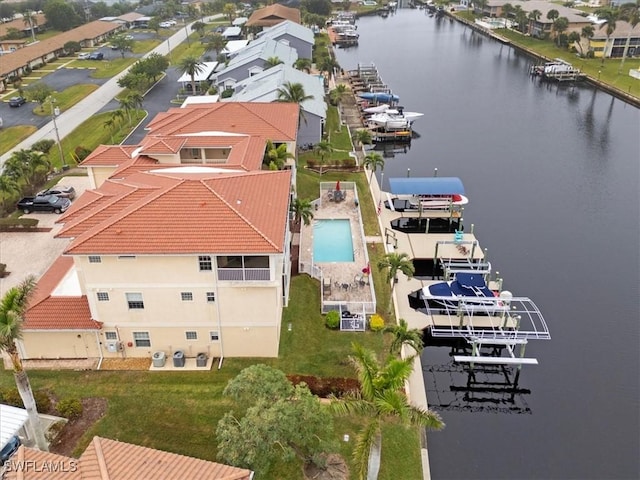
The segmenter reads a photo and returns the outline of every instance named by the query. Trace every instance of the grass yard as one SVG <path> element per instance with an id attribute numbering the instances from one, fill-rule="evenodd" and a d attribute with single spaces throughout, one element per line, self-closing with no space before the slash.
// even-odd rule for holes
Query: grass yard
<path id="1" fill-rule="evenodd" d="M 62 140 L 62 145 L 67 165 L 76 165 L 71 155 L 76 147 L 81 146 L 93 150 L 100 144 L 118 144 L 130 133 L 131 129 L 128 124 L 126 117 L 117 130 L 110 132 L 105 126 L 105 122 L 110 119 L 111 112 L 106 112 L 92 116 Z M 55 168 L 62 168 L 62 161 L 57 148 L 53 148 L 49 153 L 49 160 Z M 132 113 L 132 126 L 135 126 L 146 115 L 146 111 L 138 110 Z"/>
<path id="2" fill-rule="evenodd" d="M 2 153 L 7 152 L 38 130 L 35 126 L 30 126 L 20 125 L 0 129 L 0 152 Z"/>
<path id="3" fill-rule="evenodd" d="M 83 99 L 91 93 L 99 88 L 99 85 L 89 84 L 80 84 L 78 85 L 74 85 L 61 92 L 57 92 L 53 94 L 56 101 L 55 106 L 59 107 L 61 112 L 65 111 Z M 51 106 L 47 101 L 41 106 L 39 105 L 33 109 L 33 113 L 40 116 L 51 116 Z"/>
<path id="4" fill-rule="evenodd" d="M 205 46 L 201 43 L 197 34 L 192 34 L 190 37 L 190 43 L 186 42 L 183 42 L 172 50 L 170 58 L 171 67 L 179 64 L 181 60 L 189 56 L 200 58 L 205 52 Z M 213 57 L 214 52 L 210 52 L 211 56 Z"/>
<path id="5" fill-rule="evenodd" d="M 100 61 L 82 60 L 82 62 L 91 62 L 96 68 L 90 76 L 93 78 L 111 78 L 129 66 L 136 62 L 139 59 L 135 57 L 128 57 L 122 58 L 119 52 L 115 52 L 111 60 Z"/>

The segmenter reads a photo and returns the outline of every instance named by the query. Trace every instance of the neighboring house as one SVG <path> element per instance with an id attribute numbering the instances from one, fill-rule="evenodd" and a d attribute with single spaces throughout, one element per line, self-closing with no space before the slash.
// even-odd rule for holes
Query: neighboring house
<path id="1" fill-rule="evenodd" d="M 280 61 L 286 65 L 292 66 L 298 58 L 297 50 L 283 42 L 281 42 L 268 38 L 263 41 L 251 43 L 231 58 L 225 68 L 216 73 L 215 80 L 216 85 L 222 90 L 232 87 L 237 83 L 261 72 L 266 68 L 268 59 L 277 57 Z"/>
<path id="2" fill-rule="evenodd" d="M 183 478 L 215 480 L 253 480 L 253 471 L 204 460 L 95 436 L 79 458 L 68 457 L 21 446 L 9 461 L 7 470 L 3 477 L 4 480 L 118 480 L 141 479 L 168 480 Z"/>
<path id="3" fill-rule="evenodd" d="M 286 20 L 301 24 L 301 14 L 299 9 L 295 8 L 290 8 L 280 4 L 276 3 L 254 11 L 245 24 L 246 27 L 255 27 L 259 29 L 271 27 Z"/>
<path id="4" fill-rule="evenodd" d="M 249 40 L 231 40 L 226 43 L 224 49 L 220 52 L 228 58 L 236 54 L 243 49 L 249 44 Z"/>
<path id="5" fill-rule="evenodd" d="M 274 40 L 286 42 L 287 44 L 296 49 L 299 58 L 312 58 L 312 51 L 315 41 L 314 34 L 312 30 L 290 20 L 286 20 L 274 26 L 264 30 L 258 34 L 258 39 L 263 39 L 270 38 Z"/>
<path id="6" fill-rule="evenodd" d="M 303 117 L 300 121 L 298 136 L 298 144 L 315 144 L 322 140 L 323 131 L 326 119 L 327 106 L 324 100 L 324 81 L 322 76 L 311 75 L 286 65 L 278 65 L 249 78 L 235 85 L 235 95 L 225 100 L 236 102 L 278 102 L 278 91 L 285 83 L 300 83 L 303 87 L 306 95 L 313 95 L 312 99 L 307 100 L 301 104 Z"/>
<path id="7" fill-rule="evenodd" d="M 10 53 L 15 51 L 21 48 L 24 48 L 27 44 L 27 40 L 5 40 L 0 42 L 0 55 Z"/>
<path id="8" fill-rule="evenodd" d="M 218 62 L 202 62 L 201 65 L 200 71 L 194 75 L 194 80 L 196 84 L 196 90 L 201 92 L 206 91 L 209 87 L 210 78 L 213 76 L 215 70 L 218 65 Z M 181 77 L 176 81 L 190 94 L 192 94 L 191 76 L 184 72 Z"/>
<path id="9" fill-rule="evenodd" d="M 97 20 L 68 31 L 59 34 L 55 36 L 29 45 L 3 57 L 0 63 L 0 92 L 5 90 L 9 81 L 16 77 L 21 77 L 27 68 L 36 68 L 56 58 L 64 53 L 64 45 L 70 41 L 75 41 L 80 43 L 82 47 L 92 47 L 106 40 L 109 35 L 126 28 L 123 24 Z"/>
<path id="10" fill-rule="evenodd" d="M 594 51 L 594 56 L 600 58 L 604 55 L 607 58 L 622 58 L 628 41 L 627 57 L 636 57 L 640 56 L 640 23 L 633 28 L 627 21 L 618 20 L 614 31 L 607 41 L 607 28 L 606 24 L 598 25 L 594 25 L 594 35 L 590 40 L 590 48 Z"/>
<path id="11" fill-rule="evenodd" d="M 553 21 L 547 18 L 547 14 L 552 9 L 558 11 L 560 17 L 566 17 L 569 23 L 567 30 L 563 33 L 567 34 L 573 31 L 581 33 L 582 27 L 593 24 L 583 12 L 577 9 L 563 6 L 563 5 L 542 0 L 530 0 L 526 1 L 516 0 L 487 0 L 482 11 L 483 15 L 491 17 L 502 17 L 502 7 L 509 2 L 513 7 L 519 6 L 528 14 L 537 9 L 541 14 L 537 21 L 527 19 L 527 33 L 535 37 L 542 37 L 551 34 L 552 30 Z"/>
<path id="12" fill-rule="evenodd" d="M 242 35 L 242 30 L 240 26 L 230 26 L 232 27 L 228 27 L 223 31 L 222 35 L 225 39 L 230 40 L 238 40 L 242 39 L 243 33 Z"/>
<path id="13" fill-rule="evenodd" d="M 274 357 L 278 355 L 282 309 L 288 303 L 290 275 L 289 205 L 295 170 L 270 171 L 262 169 L 267 139 L 295 153 L 299 106 L 285 103 L 220 103 L 172 109 L 159 115 L 148 125 L 149 134 L 136 146 L 100 146 L 83 163 L 95 188 L 84 193 L 58 221 L 64 224 L 57 237 L 71 239 L 63 254 L 38 282 L 38 288 L 26 314 L 19 348 L 22 358 L 67 358 L 150 357 L 161 350 L 168 356 L 181 349 L 188 358 L 202 352 L 211 357 Z"/>
<path id="14" fill-rule="evenodd" d="M 21 32 L 24 37 L 31 37 L 31 28 L 27 22 L 21 17 L 5 23 L 0 23 L 0 38 L 5 37 L 11 29 L 15 29 Z M 40 32 L 46 29 L 47 20 L 45 15 L 41 13 L 34 15 L 35 22 L 34 23 L 33 28 L 36 33 Z"/>

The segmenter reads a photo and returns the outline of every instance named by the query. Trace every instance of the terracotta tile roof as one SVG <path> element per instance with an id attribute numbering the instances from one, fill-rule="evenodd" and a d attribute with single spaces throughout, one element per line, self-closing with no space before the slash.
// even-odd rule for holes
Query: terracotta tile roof
<path id="1" fill-rule="evenodd" d="M 30 27 L 25 23 L 23 18 L 19 18 L 5 23 L 0 23 L 0 37 L 3 37 L 7 35 L 10 28 L 14 28 L 20 31 L 30 31 Z M 47 23 L 46 16 L 43 14 L 35 14 L 35 26 L 42 26 Z"/>
<path id="2" fill-rule="evenodd" d="M 130 12 L 125 14 L 124 14 L 117 17 L 117 18 L 128 22 L 132 22 L 140 18 L 143 18 L 144 16 L 143 14 L 135 12 Z"/>
<path id="3" fill-rule="evenodd" d="M 89 309 L 88 301 L 86 296 L 52 296 L 53 292 L 73 266 L 73 259 L 70 257 L 60 256 L 38 281 L 37 288 L 31 300 L 24 319 L 23 327 L 24 331 L 33 330 L 95 330 L 101 328 L 101 324 L 92 319 Z"/>
<path id="4" fill-rule="evenodd" d="M 113 171 L 110 178 L 124 178 L 136 172 L 149 170 L 149 168 L 159 164 L 158 160 L 143 155 L 139 155 L 133 159 L 123 163 Z"/>
<path id="5" fill-rule="evenodd" d="M 3 55 L 0 64 L 0 76 L 5 76 L 27 65 L 32 61 L 45 57 L 52 53 L 62 51 L 65 43 L 72 41 L 83 42 L 104 36 L 119 29 L 123 28 L 122 24 L 97 20 L 65 32 L 63 32 L 55 36 L 16 50 L 10 54 Z"/>
<path id="6" fill-rule="evenodd" d="M 174 108 L 165 113 L 157 115 L 147 127 L 151 136 L 159 136 L 174 135 L 212 131 L 255 135 L 277 142 L 290 142 L 296 140 L 299 115 L 299 105 L 292 103 L 229 102 L 200 105 L 191 105 L 185 108 Z"/>
<path id="7" fill-rule="evenodd" d="M 248 27 L 255 26 L 269 27 L 278 24 L 285 20 L 289 20 L 296 23 L 301 24 L 301 14 L 299 9 L 287 7 L 277 3 L 268 6 L 254 11 L 247 22 L 244 24 Z"/>
<path id="8" fill-rule="evenodd" d="M 100 145 L 87 157 L 78 165 L 83 167 L 90 166 L 117 166 L 126 161 L 131 159 L 132 154 L 138 146 L 120 146 Z"/>
<path id="9" fill-rule="evenodd" d="M 76 224 L 78 231 L 87 228 L 73 240 L 65 252 L 71 254 L 133 254 L 210 253 L 278 253 L 284 251 L 284 238 L 287 222 L 291 175 L 290 171 L 260 171 L 245 173 L 184 173 L 184 168 L 168 165 L 169 172 L 138 173 L 122 181 L 130 185 L 137 183 L 161 187 L 135 202 L 127 203 L 119 200 L 110 205 L 112 215 L 104 215 L 101 211 L 107 205 L 97 205 L 92 215 L 109 216 L 95 225 L 88 217 L 83 225 Z"/>
<path id="10" fill-rule="evenodd" d="M 173 136 L 146 136 L 142 143 L 140 153 L 147 155 L 162 154 L 174 154 L 180 151 L 180 149 L 185 145 L 185 139 Z"/>
<path id="11" fill-rule="evenodd" d="M 182 479 L 233 480 L 251 480 L 252 471 L 218 463 L 103 438 L 95 436 L 78 460 L 21 446 L 11 461 L 33 462 L 28 464 L 41 468 L 10 469 L 5 475 L 5 480 L 134 480 L 143 479 L 166 480 Z M 53 472 L 41 467 L 45 464 L 61 466 L 63 471 Z"/>

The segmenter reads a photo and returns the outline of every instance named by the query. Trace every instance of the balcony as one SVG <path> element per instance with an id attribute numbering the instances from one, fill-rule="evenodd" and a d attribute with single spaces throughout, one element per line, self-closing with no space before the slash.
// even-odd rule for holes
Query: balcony
<path id="1" fill-rule="evenodd" d="M 217 270 L 218 280 L 223 281 L 270 281 L 270 268 L 218 268 Z"/>

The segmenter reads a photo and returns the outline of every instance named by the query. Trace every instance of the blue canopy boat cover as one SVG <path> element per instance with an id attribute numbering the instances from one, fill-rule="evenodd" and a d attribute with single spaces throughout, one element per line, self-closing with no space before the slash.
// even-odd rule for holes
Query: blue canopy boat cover
<path id="1" fill-rule="evenodd" d="M 357 95 L 363 99 L 373 101 L 385 103 L 390 103 L 399 101 L 399 97 L 393 94 L 382 92 L 364 92 Z"/>
<path id="2" fill-rule="evenodd" d="M 464 195 L 464 188 L 461 180 L 457 177 L 431 177 L 409 178 L 399 177 L 401 178 L 389 178 L 390 189 L 390 193 L 394 195 Z"/>

